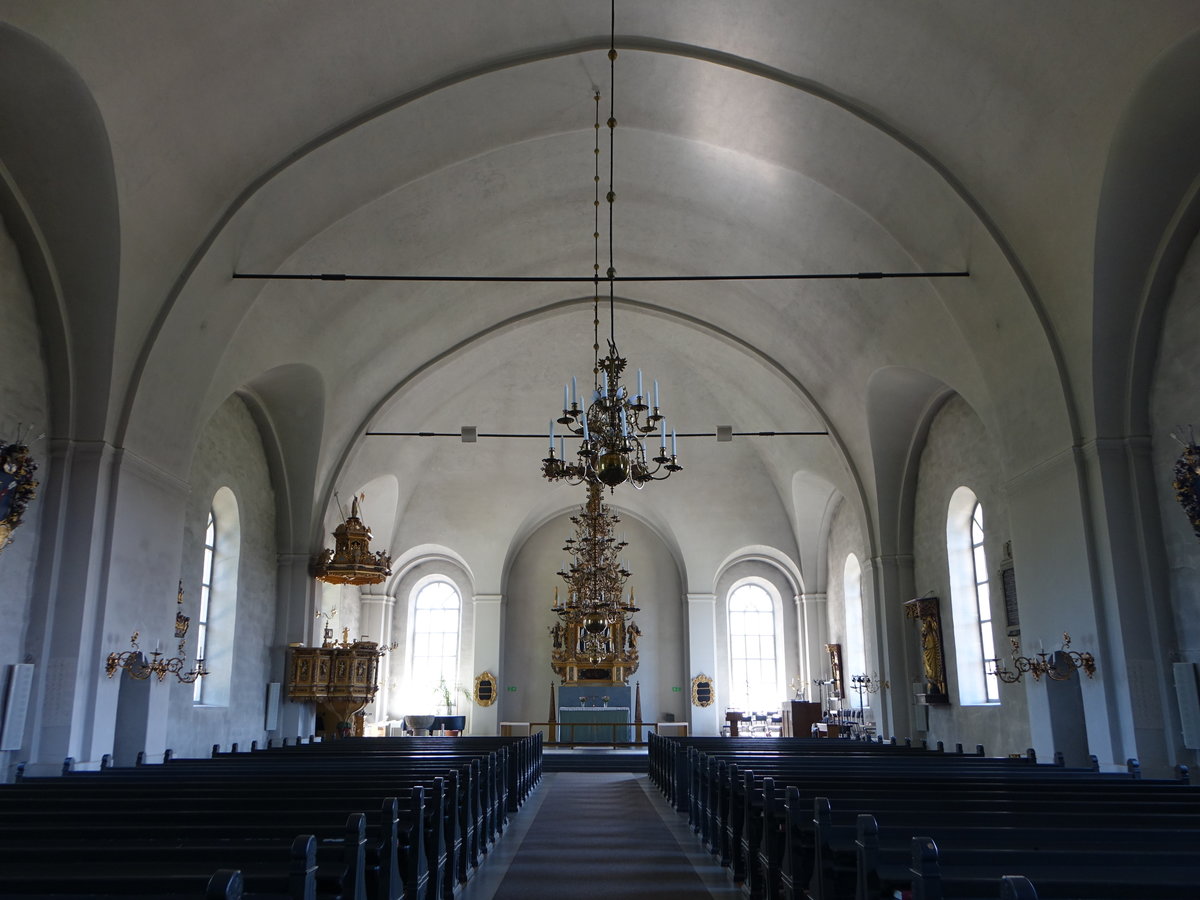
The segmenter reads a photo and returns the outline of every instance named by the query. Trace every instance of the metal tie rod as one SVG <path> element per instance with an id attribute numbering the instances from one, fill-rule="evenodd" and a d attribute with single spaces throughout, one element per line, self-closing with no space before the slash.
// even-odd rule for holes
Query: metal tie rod
<path id="1" fill-rule="evenodd" d="M 969 277 L 969 271 L 936 271 L 932 272 L 882 272 L 710 275 L 643 276 L 617 276 L 601 278 L 590 276 L 506 276 L 353 274 L 339 273 L 252 273 L 234 272 L 231 278 L 245 280 L 324 281 L 341 282 L 352 281 L 387 282 L 541 283 L 593 283 L 605 282 L 620 283 L 738 281 L 861 280 L 920 278 L 956 278 Z"/>

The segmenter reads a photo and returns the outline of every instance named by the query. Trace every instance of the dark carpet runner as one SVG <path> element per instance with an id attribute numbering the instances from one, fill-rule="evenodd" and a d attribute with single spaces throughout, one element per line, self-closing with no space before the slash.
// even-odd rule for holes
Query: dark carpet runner
<path id="1" fill-rule="evenodd" d="M 711 897 L 684 851 L 646 795 L 637 775 L 625 773 L 582 773 L 560 772 L 546 778 L 538 791 L 546 791 L 539 809 L 494 896 L 495 900 L 528 900 L 532 898 L 560 898 L 574 900 L 658 900 Z"/>

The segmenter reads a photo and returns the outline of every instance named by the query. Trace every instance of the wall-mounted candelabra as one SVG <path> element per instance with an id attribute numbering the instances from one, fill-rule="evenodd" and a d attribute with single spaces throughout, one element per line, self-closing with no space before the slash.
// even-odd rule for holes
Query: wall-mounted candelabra
<path id="1" fill-rule="evenodd" d="M 210 673 L 205 669 L 203 658 L 197 658 L 191 669 L 184 672 L 186 664 L 185 642 L 191 619 L 182 614 L 183 588 L 180 580 L 177 596 L 177 611 L 175 619 L 174 635 L 179 641 L 177 649 L 178 657 L 166 658 L 156 646 L 148 661 L 138 642 L 140 634 L 137 630 L 131 636 L 131 649 L 108 654 L 105 665 L 107 677 L 112 678 L 118 670 L 126 670 L 134 679 L 143 680 L 155 675 L 161 683 L 167 674 L 172 674 L 181 682 L 189 684 Z"/>
<path id="2" fill-rule="evenodd" d="M 1010 638 L 1013 669 L 1001 668 L 999 658 L 988 659 L 993 674 L 1004 683 L 1011 684 L 1020 681 L 1027 672 L 1038 682 L 1044 676 L 1054 680 L 1061 681 L 1069 679 L 1073 671 L 1081 668 L 1090 679 L 1096 671 L 1095 658 L 1090 652 L 1079 652 L 1070 649 L 1071 639 L 1068 633 L 1064 632 L 1062 645 L 1058 651 L 1047 652 L 1040 649 L 1036 657 L 1019 655 L 1020 643 L 1017 638 Z"/>
<path id="3" fill-rule="evenodd" d="M 119 669 L 124 669 L 132 677 L 139 680 L 145 680 L 154 674 L 161 683 L 167 674 L 173 674 L 181 683 L 193 683 L 198 678 L 208 674 L 202 659 L 197 659 L 191 669 L 185 672 L 186 658 L 181 640 L 179 647 L 180 656 L 167 658 L 158 650 L 151 651 L 149 661 L 138 645 L 139 632 L 135 631 L 131 637 L 131 649 L 119 653 L 113 652 L 108 655 L 105 667 L 107 677 L 112 678 Z"/>

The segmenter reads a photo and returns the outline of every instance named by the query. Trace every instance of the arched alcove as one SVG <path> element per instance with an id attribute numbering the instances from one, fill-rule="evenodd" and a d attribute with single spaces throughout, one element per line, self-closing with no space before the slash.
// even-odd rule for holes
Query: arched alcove
<path id="1" fill-rule="evenodd" d="M 549 705 L 549 686 L 559 682 L 550 665 L 551 644 L 549 629 L 558 618 L 550 611 L 556 587 L 563 588 L 564 582 L 555 574 L 564 564 L 563 542 L 575 532 L 566 513 L 541 525 L 515 552 L 503 590 L 499 716 L 506 721 L 546 721 Z M 630 687 L 640 682 L 644 721 L 664 721 L 666 712 L 686 722 L 690 680 L 684 668 L 687 627 L 678 572 L 660 536 L 635 517 L 623 517 L 617 528 L 629 545 L 623 552 L 631 575 L 626 586 L 633 589 L 640 611 L 634 618 L 642 632 L 639 648 L 640 667 L 630 680 Z M 518 686 L 516 693 L 502 689 L 508 686 Z"/>

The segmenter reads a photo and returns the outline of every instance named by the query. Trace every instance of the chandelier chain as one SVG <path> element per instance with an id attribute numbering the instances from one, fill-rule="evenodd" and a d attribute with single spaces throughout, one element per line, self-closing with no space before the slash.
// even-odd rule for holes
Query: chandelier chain
<path id="1" fill-rule="evenodd" d="M 642 372 L 637 370 L 636 391 L 620 382 L 628 361 L 619 354 L 615 339 L 615 264 L 614 260 L 615 146 L 615 6 L 613 2 L 609 55 L 610 66 L 608 191 L 608 268 L 604 279 L 608 281 L 609 329 L 607 355 L 600 356 L 599 333 L 599 296 L 600 92 L 594 88 L 595 112 L 593 262 L 593 390 L 579 397 L 575 377 L 564 387 L 562 414 L 549 421 L 549 450 L 542 462 L 542 473 L 548 480 L 613 488 L 627 481 L 639 490 L 651 481 L 663 480 L 682 468 L 678 463 L 674 431 L 668 454 L 665 416 L 661 413 L 658 381 L 653 381 L 653 393 L 644 392 Z M 556 456 L 555 423 L 564 426 L 570 437 L 580 439 L 575 461 L 568 461 L 565 436 L 559 438 Z M 652 456 L 645 442 L 651 435 L 661 438 L 657 455 Z"/>

